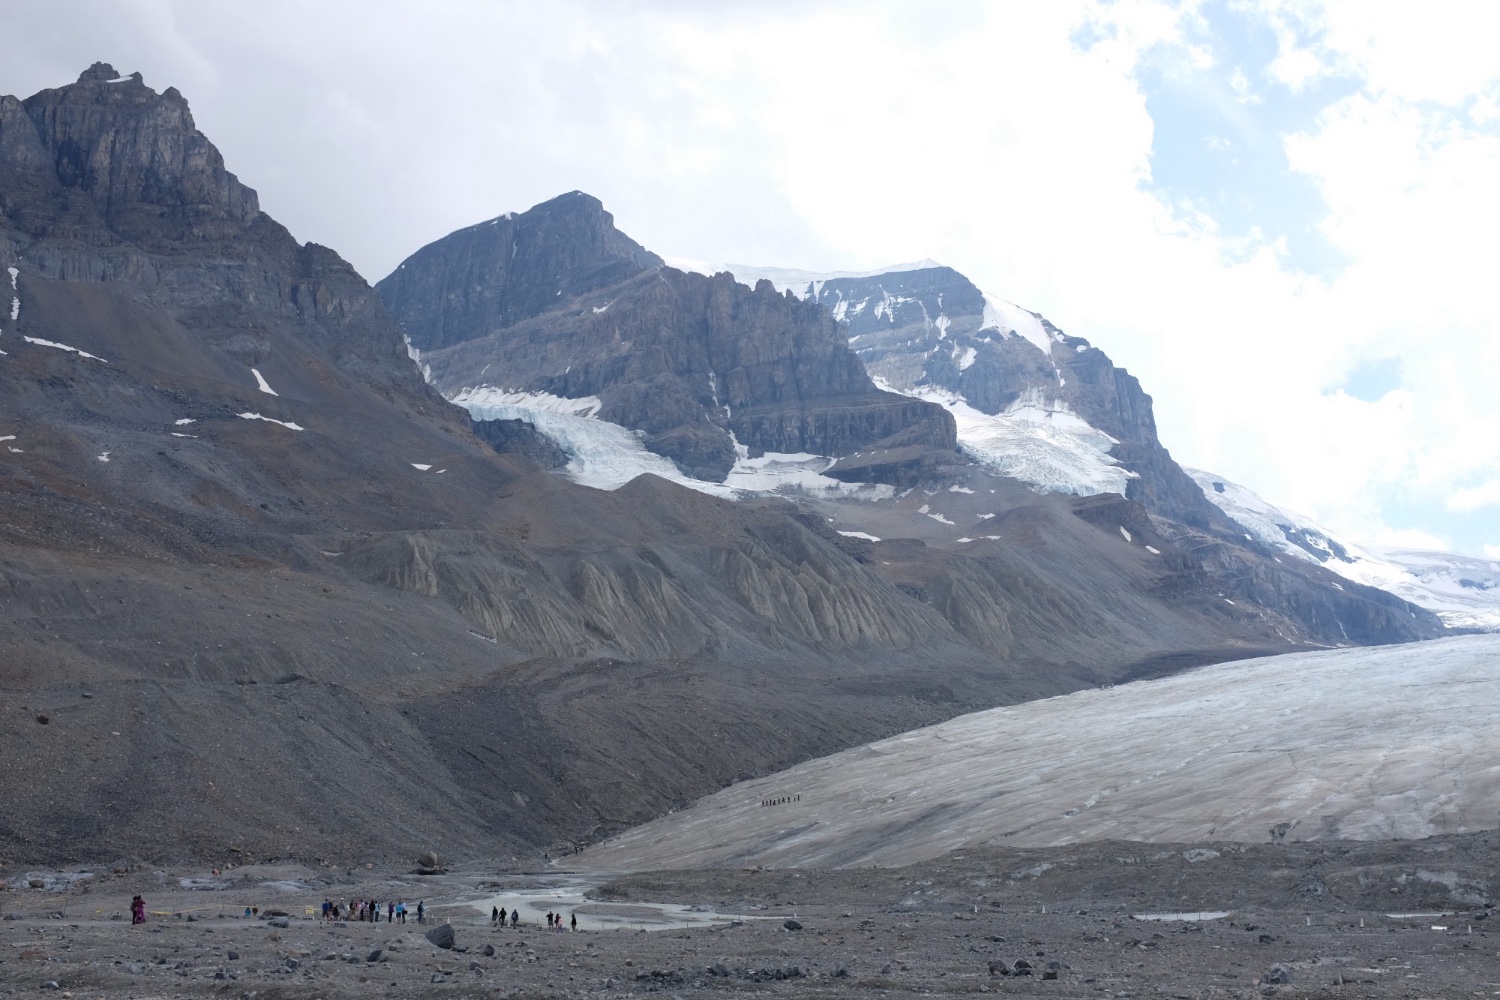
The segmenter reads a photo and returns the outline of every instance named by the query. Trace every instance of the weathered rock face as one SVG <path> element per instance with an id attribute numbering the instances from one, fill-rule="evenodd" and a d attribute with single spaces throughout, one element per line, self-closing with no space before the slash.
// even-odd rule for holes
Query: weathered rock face
<path id="1" fill-rule="evenodd" d="M 425 352 L 470 340 L 555 309 L 559 304 L 615 284 L 641 272 L 661 267 L 662 261 L 613 227 L 613 218 L 596 198 L 575 190 L 518 215 L 511 213 L 458 231 L 417 251 L 375 287 L 414 345 Z"/>
<path id="2" fill-rule="evenodd" d="M 824 308 L 777 293 L 768 282 L 749 289 L 726 275 L 710 277 L 669 269 L 617 231 L 597 200 L 574 192 L 523 213 L 460 231 L 417 252 L 377 286 L 444 392 L 483 384 L 568 397 L 596 396 L 603 402 L 599 417 L 642 432 L 646 448 L 673 459 L 688 475 L 721 482 L 734 464 L 736 440 L 754 456 L 769 452 L 843 455 L 866 449 L 909 447 L 951 453 L 956 447 L 952 421 L 938 406 L 876 389 Z"/>
<path id="3" fill-rule="evenodd" d="M 1158 440 L 1151 400 L 1134 377 L 1083 339 L 1068 336 L 1046 320 L 1010 306 L 1011 317 L 1035 325 L 1030 337 L 996 324 L 983 293 L 959 272 L 947 267 L 933 266 L 863 277 L 827 279 L 799 289 L 809 300 L 821 303 L 846 325 L 851 346 L 870 372 L 902 391 L 936 388 L 956 394 L 982 413 L 998 414 L 1023 401 L 1072 413 L 1116 440 L 1111 456 L 1136 475 L 1128 481 L 1127 495 L 1157 513 L 1196 527 L 1230 529 Z"/>
<path id="4" fill-rule="evenodd" d="M 513 419 L 474 420 L 474 434 L 500 453 L 524 456 L 546 469 L 559 469 L 567 464 L 568 456 L 555 442 L 538 432 L 534 425 L 526 421 Z"/>
<path id="5" fill-rule="evenodd" d="M 331 363 L 368 382 L 384 385 L 454 415 L 413 372 L 394 324 L 364 280 L 332 250 L 313 244 L 299 245 L 283 227 L 259 211 L 256 194 L 225 169 L 220 153 L 195 127 L 187 102 L 174 88 L 157 95 L 137 73 L 124 78 L 102 62 L 85 71 L 74 85 L 43 91 L 23 102 L 0 97 L 0 267 L 15 266 L 22 299 L 31 283 L 76 282 L 127 288 L 132 302 L 166 311 L 228 365 L 265 364 L 279 335 L 295 328 L 299 342 L 316 346 Z"/>
<path id="6" fill-rule="evenodd" d="M 38 166 L 37 159 L 50 160 L 60 189 L 85 194 L 109 228 L 124 239 L 152 244 L 163 239 L 220 238 L 240 233 L 259 213 L 256 195 L 225 170 L 221 155 L 195 127 L 186 101 L 174 87 L 159 95 L 144 85 L 139 73 L 120 78 L 108 64 L 96 63 L 71 86 L 42 92 L 24 101 L 24 112 L 34 127 L 39 143 L 34 147 L 26 136 L 0 139 L 0 148 L 15 142 L 17 149 L 28 152 L 25 165 Z"/>

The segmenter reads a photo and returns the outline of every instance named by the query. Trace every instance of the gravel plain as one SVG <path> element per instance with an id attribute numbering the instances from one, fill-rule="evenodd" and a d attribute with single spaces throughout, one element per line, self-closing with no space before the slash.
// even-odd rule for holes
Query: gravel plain
<path id="1" fill-rule="evenodd" d="M 0 899 L 0 992 L 85 997 L 336 998 L 382 996 L 502 997 L 719 993 L 788 996 L 985 993 L 1019 997 L 1289 997 L 1450 998 L 1500 995 L 1500 942 L 1494 938 L 1490 888 L 1500 835 L 1479 834 L 1418 841 L 1165 845 L 1110 841 L 1064 848 L 963 851 L 901 869 L 718 869 L 602 876 L 512 872 L 476 865 L 434 876 L 284 863 L 247 865 L 222 873 L 152 869 L 124 863 L 80 873 L 6 871 Z M 560 883 L 575 886 L 589 879 L 587 901 L 567 904 L 585 929 L 606 913 L 651 913 L 657 903 L 683 904 L 712 923 L 687 927 L 665 917 L 654 931 L 631 929 L 548 932 L 529 910 L 521 928 L 491 927 L 486 899 L 534 891 L 539 908 Z M 428 925 L 321 921 L 317 914 L 324 897 L 424 900 Z M 152 915 L 144 927 L 128 924 L 128 900 L 139 891 Z M 425 933 L 446 923 L 453 928 L 455 948 L 437 948 Z"/>

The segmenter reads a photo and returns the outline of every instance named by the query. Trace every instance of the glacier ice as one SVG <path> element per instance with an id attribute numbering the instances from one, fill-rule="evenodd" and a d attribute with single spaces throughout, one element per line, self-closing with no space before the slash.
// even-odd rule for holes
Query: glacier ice
<path id="1" fill-rule="evenodd" d="M 978 712 L 816 760 L 717 792 L 683 810 L 610 839 L 576 859 L 588 868 L 622 870 L 720 865 L 823 866 L 900 865 L 983 843 L 1039 847 L 1110 838 L 1150 842 L 1266 841 L 1277 824 L 1296 823 L 1290 839 L 1403 839 L 1493 828 L 1500 789 L 1500 636 L 1480 634 L 1399 646 L 1346 648 L 1223 663 L 1178 675 Z M 800 793 L 800 802 L 773 811 L 758 806 L 771 788 Z"/>

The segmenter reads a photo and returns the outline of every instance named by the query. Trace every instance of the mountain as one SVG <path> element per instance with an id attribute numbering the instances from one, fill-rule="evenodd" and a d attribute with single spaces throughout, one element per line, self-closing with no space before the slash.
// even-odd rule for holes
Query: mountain
<path id="1" fill-rule="evenodd" d="M 823 303 L 658 266 L 584 195 L 495 224 L 498 257 L 479 234 L 436 286 L 409 275 L 391 307 L 332 249 L 298 242 L 227 167 L 179 95 L 97 63 L 70 85 L 0 102 L 0 261 L 13 301 L 0 320 L 0 850 L 35 864 L 130 856 L 214 861 L 291 856 L 347 865 L 434 849 L 445 855 L 536 857 L 553 846 L 590 842 L 728 784 L 962 712 L 1323 641 L 1384 642 L 1439 634 L 1436 620 L 1377 590 L 1328 587 L 1321 566 L 1286 563 L 1169 520 L 1122 496 L 1045 493 L 963 458 L 949 407 L 876 387 Z M 428 334 L 411 327 L 435 286 L 452 291 L 453 312 Z M 605 490 L 575 482 L 579 467 L 630 472 Z M 466 387 L 479 419 L 443 398 Z M 522 421 L 501 402 L 510 391 L 529 402 Z M 543 417 L 580 435 L 560 441 Z"/>
<path id="2" fill-rule="evenodd" d="M 1005 505 L 972 506 L 955 498 L 997 480 L 1087 498 L 1078 515 L 1102 520 L 1163 558 L 1178 587 L 1257 607 L 1263 633 L 1285 641 L 1378 642 L 1439 634 L 1438 621 L 1376 588 L 1351 589 L 1308 566 L 1286 566 L 1208 501 L 1157 438 L 1150 397 L 1103 353 L 1030 312 L 981 291 L 960 273 L 928 261 L 873 272 L 826 274 L 659 258 L 622 234 L 597 199 L 576 192 L 458 231 L 419 250 L 376 286 L 402 325 L 428 380 L 485 426 L 530 426 L 564 455 L 552 465 L 576 482 L 611 490 L 646 472 L 722 497 L 791 493 L 850 538 L 890 539 L 886 506 L 907 507 L 952 529 L 945 538 L 903 527 L 898 535 L 957 546 L 1001 540 L 984 521 L 1001 513 Z M 916 593 L 959 586 L 985 602 L 999 599 L 969 577 L 963 559 L 942 559 Z M 1010 649 L 988 626 L 967 637 L 990 650 Z M 528 248 L 562 264 L 528 270 Z M 535 314 L 505 304 L 516 298 L 552 305 Z M 543 275 L 541 291 L 516 284 L 519 272 Z M 1092 500 L 1109 493 L 1126 497 L 1126 508 Z M 481 295 L 474 276 L 487 274 L 494 288 Z M 483 299 L 483 311 L 454 305 Z M 973 619 L 950 614 L 956 628 Z M 448 315 L 466 316 L 462 330 Z"/>
<path id="3" fill-rule="evenodd" d="M 101 63 L 68 86 L 0 104 L 0 261 L 14 299 L 0 329 L 0 770 L 9 793 L 0 817 L 0 843 L 9 857 L 198 856 L 408 857 L 414 847 L 526 852 L 654 815 L 693 793 L 870 735 L 933 720 L 1011 688 L 1018 668 L 980 654 L 933 613 L 858 563 L 824 525 L 807 526 L 776 504 L 734 505 L 647 478 L 608 494 L 546 474 L 523 453 L 503 456 L 473 434 L 470 418 L 424 382 L 380 297 L 331 249 L 296 242 L 222 162 L 175 89 L 159 93 Z M 503 439 L 546 461 L 550 444 L 519 427 Z M 1020 678 L 1012 698 L 1078 681 Z M 388 818 L 356 832 L 348 816 Z"/>
<path id="4" fill-rule="evenodd" d="M 898 457 L 882 470 L 881 481 L 895 482 L 927 452 L 954 453 L 954 421 L 939 407 L 874 386 L 825 309 L 776 292 L 767 282 L 750 289 L 727 275 L 711 277 L 672 270 L 618 231 L 598 200 L 574 191 L 518 215 L 503 216 L 455 233 L 416 252 L 376 286 L 436 384 L 450 394 L 478 385 L 549 397 L 597 399 L 599 418 L 641 433 L 645 449 L 669 459 L 686 476 L 722 483 L 740 457 L 759 458 L 768 452 L 840 455 L 869 450 Z"/>
<path id="5" fill-rule="evenodd" d="M 1380 588 L 1435 614 L 1451 628 L 1500 631 L 1500 561 L 1446 552 L 1399 548 L 1362 547 L 1337 538 L 1310 519 L 1273 506 L 1249 490 L 1215 474 L 1199 470 L 1188 470 L 1207 498 L 1244 529 L 1249 536 L 1286 556 L 1322 566 L 1352 582 Z"/>
<path id="6" fill-rule="evenodd" d="M 746 281 L 768 280 L 797 297 L 824 305 L 846 329 L 850 347 L 879 382 L 901 392 L 938 403 L 954 415 L 963 451 L 983 465 L 1041 489 L 1087 495 L 1114 491 L 1141 503 L 1150 511 L 1194 528 L 1225 527 L 1222 519 L 1172 459 L 1157 436 L 1151 401 L 1136 379 L 1085 340 L 1066 335 L 1045 318 L 981 290 L 959 272 L 928 260 L 865 273 L 820 273 L 676 261 L 686 267 L 727 271 Z"/>

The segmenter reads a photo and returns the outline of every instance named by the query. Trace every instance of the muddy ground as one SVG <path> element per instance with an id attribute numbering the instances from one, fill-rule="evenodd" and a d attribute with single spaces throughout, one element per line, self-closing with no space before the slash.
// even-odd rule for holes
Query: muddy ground
<path id="1" fill-rule="evenodd" d="M 252 865 L 220 874 L 120 865 L 79 873 L 5 871 L 0 903 L 0 993 L 140 997 L 330 998 L 382 996 L 499 997 L 726 993 L 789 996 L 982 993 L 1019 997 L 1228 997 L 1449 998 L 1500 995 L 1500 943 L 1491 896 L 1500 835 L 1480 834 L 1415 842 L 1156 845 L 1115 842 L 1041 850 L 964 851 L 908 868 L 819 871 L 720 870 L 640 873 L 598 880 L 578 910 L 585 928 L 602 912 L 647 912 L 651 903 L 682 903 L 724 915 L 714 926 L 549 933 L 530 917 L 519 929 L 496 930 L 472 902 L 500 892 L 556 886 L 568 876 L 475 869 L 433 876 L 295 865 Z M 429 926 L 322 922 L 316 914 L 324 897 L 424 900 Z M 128 924 L 128 900 L 139 891 L 153 914 L 145 927 Z M 445 951 L 426 940 L 426 930 L 450 922 L 458 947 Z M 1214 920 L 1141 919 L 1149 914 L 1228 911 Z M 1014 974 L 1018 959 L 1030 964 L 1029 975 Z M 267 911 L 287 914 L 284 928 Z"/>

